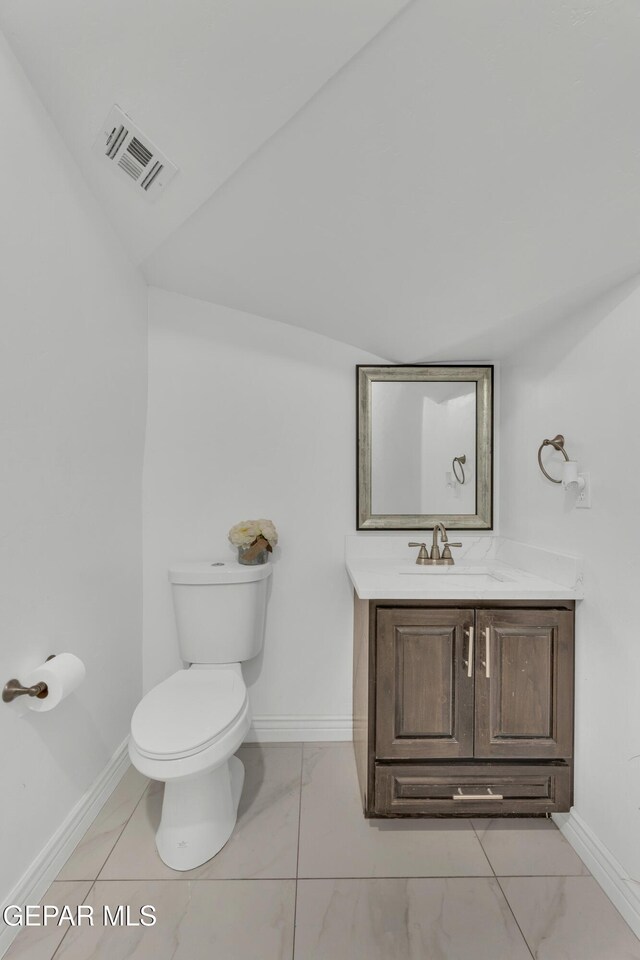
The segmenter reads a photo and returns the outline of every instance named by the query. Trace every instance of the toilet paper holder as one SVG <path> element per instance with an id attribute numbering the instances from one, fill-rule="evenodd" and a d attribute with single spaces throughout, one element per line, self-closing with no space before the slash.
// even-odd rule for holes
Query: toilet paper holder
<path id="1" fill-rule="evenodd" d="M 12 677 L 5 685 L 2 692 L 2 700 L 7 703 L 11 702 L 18 697 L 26 695 L 40 699 L 45 699 L 48 695 L 48 684 L 42 681 L 28 687 L 23 686 L 18 679 Z M 48 662 L 56 657 L 50 654 L 44 662 Z"/>

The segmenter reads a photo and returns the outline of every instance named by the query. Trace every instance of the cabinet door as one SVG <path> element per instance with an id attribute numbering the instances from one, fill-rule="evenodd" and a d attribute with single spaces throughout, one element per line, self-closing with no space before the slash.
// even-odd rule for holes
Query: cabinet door
<path id="1" fill-rule="evenodd" d="M 569 610 L 483 610 L 477 612 L 476 677 L 475 758 L 550 759 L 569 759 L 572 755 L 573 731 L 573 616 Z"/>
<path id="2" fill-rule="evenodd" d="M 376 756 L 381 759 L 416 759 L 472 757 L 473 753 L 473 671 L 469 664 L 469 653 L 472 642 L 474 615 L 470 609 L 378 609 L 377 619 L 376 722 Z"/>

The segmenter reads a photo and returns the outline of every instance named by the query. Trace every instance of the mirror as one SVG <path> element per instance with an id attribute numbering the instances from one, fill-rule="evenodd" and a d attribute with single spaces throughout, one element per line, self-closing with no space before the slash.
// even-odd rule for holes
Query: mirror
<path id="1" fill-rule="evenodd" d="M 358 529 L 430 529 L 438 519 L 451 529 L 492 529 L 492 400 L 493 366 L 428 366 L 382 365 L 358 367 Z"/>

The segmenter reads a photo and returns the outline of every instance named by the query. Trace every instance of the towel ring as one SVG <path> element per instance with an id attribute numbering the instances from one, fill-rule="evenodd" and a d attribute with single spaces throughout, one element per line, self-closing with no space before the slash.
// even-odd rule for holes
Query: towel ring
<path id="1" fill-rule="evenodd" d="M 546 478 L 552 482 L 558 484 L 562 482 L 560 479 L 555 479 L 548 474 L 543 465 L 541 456 L 543 448 L 549 445 L 563 454 L 565 460 L 569 461 L 569 457 L 564 447 L 564 436 L 559 434 L 552 439 L 544 439 L 538 450 L 538 461 L 540 469 Z"/>
<path id="2" fill-rule="evenodd" d="M 452 469 L 456 480 L 461 484 L 465 484 L 465 475 L 463 466 L 466 462 L 466 455 L 463 455 L 459 457 L 454 457 L 452 463 Z M 460 471 L 462 475 L 462 479 L 458 474 L 456 464 L 458 463 Z"/>

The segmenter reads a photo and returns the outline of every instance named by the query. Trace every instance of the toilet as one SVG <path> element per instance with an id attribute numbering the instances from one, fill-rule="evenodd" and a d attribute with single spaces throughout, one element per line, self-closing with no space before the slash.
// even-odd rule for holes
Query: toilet
<path id="1" fill-rule="evenodd" d="M 263 645 L 268 579 L 273 569 L 270 564 L 250 566 L 232 562 L 178 563 L 169 570 L 180 652 L 187 665 L 153 688 L 141 701 L 132 716 L 129 749 L 130 761 L 143 775 L 165 783 L 161 820 L 156 836 L 157 851 L 165 864 L 175 870 L 189 870 L 207 861 L 223 847 L 233 832 L 244 779 L 243 763 L 234 755 L 249 731 L 251 716 L 247 691 L 240 664 L 257 656 Z"/>

